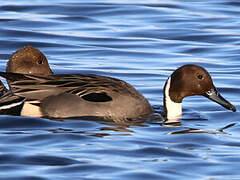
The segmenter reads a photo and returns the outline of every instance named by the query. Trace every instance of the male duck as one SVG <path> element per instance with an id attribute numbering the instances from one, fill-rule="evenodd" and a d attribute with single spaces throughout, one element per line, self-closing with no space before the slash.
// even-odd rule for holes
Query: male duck
<path id="1" fill-rule="evenodd" d="M 118 119 L 135 118 L 153 113 L 153 109 L 147 100 L 131 85 L 121 80 L 109 77 L 94 75 L 69 74 L 61 75 L 35 75 L 8 73 L 0 72 L 0 76 L 9 80 L 11 90 L 5 96 L 0 99 L 0 114 L 8 114 L 39 117 L 62 118 L 85 116 L 97 116 L 114 119 Z M 167 119 L 174 119 L 182 115 L 182 99 L 188 96 L 202 95 L 218 103 L 229 110 L 236 111 L 235 107 L 222 97 L 217 91 L 208 72 L 202 67 L 194 65 L 184 65 L 176 70 L 168 79 L 164 87 L 164 108 Z"/>
<path id="2" fill-rule="evenodd" d="M 30 46 L 26 46 L 22 48 L 13 53 L 8 61 L 6 71 L 9 72 L 15 73 L 30 74 L 39 74 L 46 75 L 53 74 L 53 73 L 49 66 L 47 59 L 43 53 L 41 51 L 34 47 Z M 7 92 L 8 90 L 3 84 L 0 80 L 0 96 L 1 96 Z"/>

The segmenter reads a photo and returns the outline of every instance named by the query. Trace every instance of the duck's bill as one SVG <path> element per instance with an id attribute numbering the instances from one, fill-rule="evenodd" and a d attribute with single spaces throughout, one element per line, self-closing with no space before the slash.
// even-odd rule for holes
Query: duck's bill
<path id="1" fill-rule="evenodd" d="M 222 97 L 218 91 L 215 88 L 205 93 L 204 96 L 217 103 L 221 105 L 227 109 L 232 110 L 234 113 L 236 110 L 236 108 L 229 102 Z"/>

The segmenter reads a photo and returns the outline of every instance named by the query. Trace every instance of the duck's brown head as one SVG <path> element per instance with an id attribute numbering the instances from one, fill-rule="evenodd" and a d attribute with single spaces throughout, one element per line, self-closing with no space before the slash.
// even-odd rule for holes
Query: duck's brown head
<path id="1" fill-rule="evenodd" d="M 25 47 L 18 50 L 14 53 L 12 55 L 9 61 L 8 62 L 6 70 L 8 72 L 26 74 L 39 74 L 46 75 L 53 74 L 49 66 L 47 59 L 43 53 L 37 49 L 31 46 L 25 46 Z"/>
<path id="2" fill-rule="evenodd" d="M 204 96 L 230 110 L 235 111 L 236 111 L 236 108 L 229 102 L 222 97 L 215 87 L 213 83 L 212 79 L 210 75 L 205 69 L 201 67 L 196 65 L 189 64 L 181 67 L 174 71 L 166 83 L 164 88 L 165 96 L 164 100 L 165 110 L 167 113 L 172 110 L 170 110 L 170 104 L 176 105 L 181 104 L 183 99 L 188 96 L 199 95 L 200 95 Z"/>

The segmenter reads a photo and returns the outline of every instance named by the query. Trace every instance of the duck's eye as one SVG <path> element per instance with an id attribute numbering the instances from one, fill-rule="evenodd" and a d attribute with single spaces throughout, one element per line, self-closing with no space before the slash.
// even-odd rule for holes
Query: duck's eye
<path id="1" fill-rule="evenodd" d="M 197 74 L 197 78 L 201 80 L 203 79 L 203 75 L 199 74 L 198 76 Z"/>
<path id="2" fill-rule="evenodd" d="M 43 61 L 42 60 L 38 60 L 38 64 L 43 64 Z"/>

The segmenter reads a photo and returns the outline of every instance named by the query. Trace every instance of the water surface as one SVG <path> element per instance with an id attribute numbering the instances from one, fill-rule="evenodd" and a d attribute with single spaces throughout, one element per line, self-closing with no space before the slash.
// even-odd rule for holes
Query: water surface
<path id="1" fill-rule="evenodd" d="M 46 1 L 11 0 L 0 3 L 0 70 L 5 71 L 6 63 L 11 54 L 18 49 L 26 45 L 35 46 L 45 53 L 54 72 L 59 73 L 92 73 L 119 78 L 130 83 L 140 91 L 148 99 L 158 112 L 162 110 L 163 86 L 168 76 L 179 66 L 190 63 L 200 65 L 206 68 L 210 73 L 221 94 L 239 109 L 240 56 L 239 3 L 231 0 L 190 1 L 184 0 L 160 1 L 156 0 L 144 1 L 130 1 L 126 0 L 118 1 L 108 0 L 80 1 L 74 0 Z M 239 112 L 233 113 L 227 110 L 203 97 L 196 96 L 184 99 L 184 111 L 183 118 L 177 123 L 165 125 L 161 119 L 137 124 L 123 125 L 99 120 L 73 119 L 55 121 L 47 119 L 7 116 L 0 116 L 0 180 L 11 179 L 51 180 L 76 179 L 100 180 L 107 179 L 202 179 L 240 179 L 240 140 Z"/>

